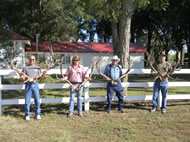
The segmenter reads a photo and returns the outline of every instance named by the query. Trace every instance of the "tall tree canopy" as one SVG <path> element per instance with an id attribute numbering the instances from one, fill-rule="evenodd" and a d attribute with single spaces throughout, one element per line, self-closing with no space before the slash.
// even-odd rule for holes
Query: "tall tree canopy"
<path id="1" fill-rule="evenodd" d="M 74 41 L 86 41 L 111 42 L 113 43 L 114 53 L 118 55 L 121 59 L 121 63 L 125 69 L 127 67 L 127 61 L 129 45 L 130 40 L 134 42 L 137 42 L 145 46 L 148 50 L 152 49 L 157 50 L 165 49 L 167 51 L 173 48 L 181 48 L 181 42 L 184 41 L 189 46 L 189 23 L 188 18 L 190 10 L 189 0 L 142 0 L 89 0 L 16 0 L 0 0 L 0 28 L 5 28 L 16 32 L 28 37 L 33 40 L 35 40 L 35 34 L 40 33 L 40 40 L 59 41 L 63 41 L 67 40 Z M 97 34 L 97 39 L 95 38 Z"/>
<path id="2" fill-rule="evenodd" d="M 81 16 L 82 14 L 81 9 L 78 4 L 77 0 L 76 1 L 64 0 L 18 0 L 10 1 L 4 0 L 2 1 L 1 2 L 2 18 L 1 22 L 9 29 L 19 33 L 28 37 L 33 40 L 35 40 L 35 34 L 40 34 L 40 40 L 60 41 L 73 39 L 74 41 L 77 37 L 77 24 L 75 20 L 74 22 L 74 17 L 76 17 L 76 15 Z"/>

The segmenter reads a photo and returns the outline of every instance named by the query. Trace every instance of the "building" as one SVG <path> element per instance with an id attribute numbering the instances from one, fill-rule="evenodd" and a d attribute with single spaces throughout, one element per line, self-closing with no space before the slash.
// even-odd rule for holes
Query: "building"
<path id="1" fill-rule="evenodd" d="M 14 60 L 17 61 L 17 66 L 18 68 L 22 68 L 23 64 L 25 64 L 25 44 L 30 45 L 30 40 L 27 38 L 14 32 L 10 31 L 4 31 L 4 34 L 0 33 L 1 34 L 0 39 L 0 56 L 1 64 L 0 69 L 3 68 L 7 67 L 6 63 L 7 64 L 8 64 L 10 59 L 9 56 L 10 58 L 10 48 L 12 48 L 13 44 L 13 42 L 16 42 L 16 44 L 15 55 L 16 59 L 15 57 Z M 20 52 L 16 52 L 16 51 L 18 51 Z"/>
<path id="2" fill-rule="evenodd" d="M 32 42 L 31 46 L 27 47 L 26 46 L 25 52 L 28 54 L 34 54 L 38 53 L 39 58 L 43 58 L 47 59 L 50 57 L 49 50 L 48 46 L 52 46 L 54 53 L 60 55 L 64 55 L 65 58 L 64 63 L 64 68 L 67 68 L 71 63 L 72 57 L 76 55 L 80 56 L 81 61 L 80 62 L 83 66 L 88 67 L 91 65 L 91 61 L 93 60 L 97 60 L 101 55 L 102 58 L 101 67 L 104 68 L 106 64 L 111 63 L 111 58 L 113 55 L 113 50 L 112 45 L 111 43 L 107 43 L 83 42 L 49 42 L 45 41 L 43 42 L 39 42 L 38 47 L 38 51 L 36 51 L 36 47 L 35 42 Z M 143 69 L 144 67 L 144 55 L 147 51 L 138 44 L 134 43 L 129 44 L 131 45 L 129 50 L 132 63 L 132 68 L 139 69 Z"/>

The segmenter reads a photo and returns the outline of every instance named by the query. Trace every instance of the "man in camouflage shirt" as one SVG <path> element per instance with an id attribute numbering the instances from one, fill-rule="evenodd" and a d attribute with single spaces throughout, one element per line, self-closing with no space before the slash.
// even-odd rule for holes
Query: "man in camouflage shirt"
<path id="1" fill-rule="evenodd" d="M 162 102 L 161 111 L 162 113 L 166 113 L 167 96 L 168 92 L 168 74 L 173 74 L 174 70 L 172 68 L 171 64 L 165 61 L 166 57 L 165 53 L 163 52 L 162 52 L 159 57 L 159 61 L 154 63 L 153 66 L 155 69 L 154 71 L 153 68 L 151 72 L 155 77 L 155 79 L 153 89 L 153 103 L 151 112 L 153 112 L 157 111 L 158 104 L 158 100 L 159 92 L 161 89 L 162 98 Z"/>

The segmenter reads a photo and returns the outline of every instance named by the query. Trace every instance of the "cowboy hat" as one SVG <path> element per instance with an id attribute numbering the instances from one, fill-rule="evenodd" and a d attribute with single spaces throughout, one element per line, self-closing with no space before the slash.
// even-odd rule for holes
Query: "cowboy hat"
<path id="1" fill-rule="evenodd" d="M 161 56 L 166 56 L 166 54 L 163 50 L 160 55 Z"/>
<path id="2" fill-rule="evenodd" d="M 114 55 L 111 60 L 117 60 L 119 63 L 120 60 L 117 55 Z"/>

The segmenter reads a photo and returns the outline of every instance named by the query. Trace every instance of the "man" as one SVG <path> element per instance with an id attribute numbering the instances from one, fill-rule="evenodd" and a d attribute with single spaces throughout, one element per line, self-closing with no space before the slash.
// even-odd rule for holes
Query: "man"
<path id="1" fill-rule="evenodd" d="M 113 81 L 108 81 L 107 86 L 107 102 L 108 100 L 107 108 L 107 112 L 110 113 L 111 109 L 112 99 L 115 91 L 116 93 L 116 94 L 118 98 L 118 109 L 122 114 L 123 112 L 123 89 L 121 85 L 121 84 L 120 80 L 119 82 L 113 82 L 116 81 L 122 74 L 122 70 L 120 65 L 118 65 L 118 62 L 121 60 L 117 57 L 119 56 L 113 56 L 112 60 L 112 64 L 108 64 L 105 69 L 104 74 L 112 80 Z"/>
<path id="2" fill-rule="evenodd" d="M 31 98 L 32 94 L 33 94 L 35 102 L 36 110 L 36 114 L 35 112 L 36 118 L 37 120 L 41 120 L 40 113 L 41 115 L 40 104 L 40 95 L 39 91 L 38 82 L 37 83 L 34 79 L 37 75 L 41 74 L 41 69 L 40 67 L 35 65 L 35 60 L 36 62 L 35 56 L 31 55 L 29 58 L 29 65 L 23 68 L 22 72 L 23 72 L 28 76 L 31 78 L 25 83 L 25 120 L 30 120 L 30 108 Z M 22 80 L 26 80 L 26 77 L 21 73 L 19 74 Z M 42 73 L 44 74 L 47 72 L 45 71 Z"/>
<path id="3" fill-rule="evenodd" d="M 153 103 L 151 112 L 153 112 L 157 111 L 158 104 L 158 100 L 159 92 L 161 89 L 162 98 L 162 102 L 161 111 L 162 113 L 166 113 L 167 96 L 168 90 L 168 73 L 171 74 L 173 74 L 174 70 L 172 70 L 172 68 L 171 64 L 165 61 L 166 57 L 166 56 L 165 52 L 162 52 L 159 57 L 159 61 L 154 63 L 153 66 L 156 69 L 151 71 L 154 76 L 156 76 L 153 88 Z"/>

